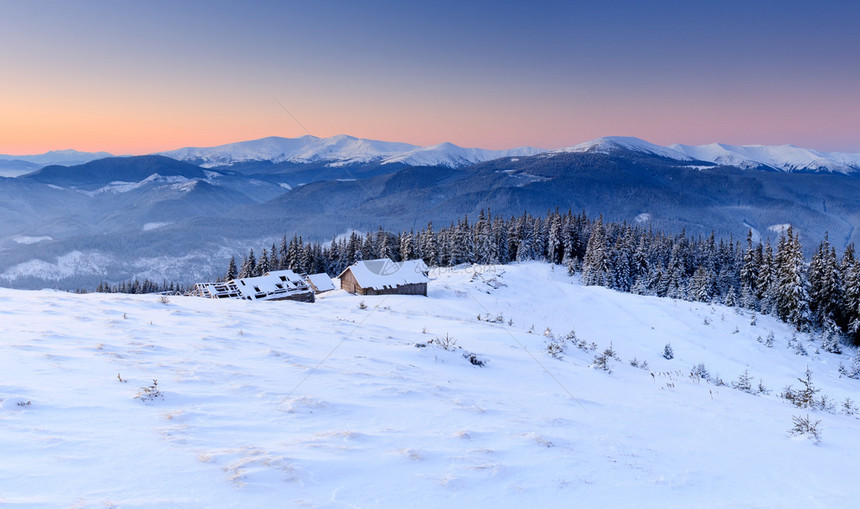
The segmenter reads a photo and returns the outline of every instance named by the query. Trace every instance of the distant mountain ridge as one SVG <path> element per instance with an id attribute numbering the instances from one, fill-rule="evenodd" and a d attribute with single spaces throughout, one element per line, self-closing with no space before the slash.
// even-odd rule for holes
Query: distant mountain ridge
<path id="1" fill-rule="evenodd" d="M 448 142 L 424 147 L 405 143 L 363 139 L 345 135 L 340 135 L 324 138 L 307 135 L 296 138 L 270 137 L 212 147 L 188 147 L 160 153 L 165 156 L 211 168 L 230 166 L 235 164 L 256 161 L 303 163 L 327 162 L 330 167 L 373 162 L 383 164 L 399 163 L 409 166 L 442 166 L 454 168 L 509 156 L 532 156 L 546 150 L 533 147 L 523 147 L 505 150 L 492 150 L 476 148 L 463 148 Z"/>
<path id="2" fill-rule="evenodd" d="M 32 155 L 8 155 L 0 154 L 0 176 L 13 177 L 26 173 L 34 171 L 49 165 L 62 165 L 66 166 L 71 165 L 82 164 L 94 160 L 113 156 L 106 152 L 82 152 L 70 149 L 68 150 L 54 150 L 42 154 Z"/>
<path id="3" fill-rule="evenodd" d="M 790 145 L 733 145 L 718 143 L 699 145 L 674 144 L 662 146 L 634 137 L 608 136 L 553 150 L 525 146 L 503 150 L 461 147 L 449 142 L 426 146 L 420 146 L 408 143 L 365 139 L 344 135 L 323 138 L 306 135 L 297 138 L 269 137 L 210 147 L 188 147 L 152 154 L 161 155 L 206 168 L 223 168 L 246 163 L 282 163 L 323 165 L 331 168 L 372 163 L 378 165 L 399 164 L 405 166 L 438 166 L 457 168 L 507 157 L 526 157 L 540 154 L 577 153 L 610 153 L 625 151 L 661 157 L 678 161 L 701 162 L 744 169 L 756 168 L 792 172 L 860 174 L 860 153 L 826 152 Z M 71 166 L 113 156 L 106 152 L 81 152 L 74 150 L 55 150 L 43 154 L 22 156 L 0 155 L 0 176 L 15 176 L 51 165 Z"/>
<path id="4" fill-rule="evenodd" d="M 717 143 L 702 145 L 691 145 L 675 144 L 667 146 L 660 146 L 635 137 L 610 136 L 596 139 L 580 144 L 551 151 L 548 154 L 567 153 L 583 153 L 592 152 L 609 154 L 626 151 L 657 156 L 678 161 L 699 161 L 721 166 L 734 166 L 742 169 L 767 168 L 778 171 L 791 172 L 829 173 L 854 174 L 860 172 L 860 153 L 824 152 L 788 145 L 771 146 L 761 145 L 732 145 Z"/>

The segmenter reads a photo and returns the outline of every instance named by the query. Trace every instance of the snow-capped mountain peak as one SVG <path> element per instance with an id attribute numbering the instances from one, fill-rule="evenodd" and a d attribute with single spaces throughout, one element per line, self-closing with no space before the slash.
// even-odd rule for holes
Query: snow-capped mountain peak
<path id="1" fill-rule="evenodd" d="M 562 148 L 552 152 L 555 153 L 583 153 L 592 152 L 608 154 L 624 150 L 684 161 L 692 158 L 669 147 L 660 146 L 635 137 L 611 136 L 608 137 L 603 137 L 576 145 Z"/>
<path id="2" fill-rule="evenodd" d="M 503 157 L 532 155 L 545 151 L 531 146 L 506 150 L 490 150 L 475 148 L 463 148 L 448 142 L 424 147 L 405 143 L 365 139 L 344 135 L 338 135 L 327 138 L 306 135 L 298 138 L 271 137 L 206 148 L 188 147 L 160 154 L 176 159 L 195 163 L 205 167 L 221 167 L 248 161 L 260 161 L 305 163 L 324 162 L 331 166 L 339 166 L 356 163 L 379 162 L 383 164 L 398 163 L 416 166 L 423 165 L 457 167 Z"/>
<path id="3" fill-rule="evenodd" d="M 836 153 L 826 153 L 790 145 L 771 146 L 761 145 L 732 145 L 717 143 L 695 146 L 676 144 L 668 147 L 695 159 L 722 165 L 729 165 L 744 168 L 754 168 L 763 166 L 787 172 L 798 171 L 852 173 L 860 170 L 860 154 Z"/>
<path id="4" fill-rule="evenodd" d="M 698 161 L 747 169 L 756 168 L 768 168 L 779 171 L 792 172 L 824 172 L 850 174 L 860 172 L 860 154 L 835 152 L 827 153 L 791 145 L 768 146 L 764 145 L 733 145 L 718 143 L 699 145 L 676 144 L 665 146 L 657 145 L 635 137 L 608 136 L 552 151 L 550 155 L 562 153 L 593 153 L 612 154 L 626 151 L 662 157 L 679 161 Z"/>

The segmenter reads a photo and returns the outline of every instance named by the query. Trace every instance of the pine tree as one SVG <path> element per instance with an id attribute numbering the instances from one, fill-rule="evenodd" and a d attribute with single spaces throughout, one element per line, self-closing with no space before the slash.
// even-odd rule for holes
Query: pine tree
<path id="1" fill-rule="evenodd" d="M 263 248 L 259 259 L 257 264 L 256 271 L 255 270 L 257 276 L 261 276 L 270 271 L 270 265 L 268 252 L 266 248 Z"/>
<path id="2" fill-rule="evenodd" d="M 822 327 L 837 320 L 842 306 L 842 281 L 835 251 L 830 245 L 826 235 L 813 257 L 809 267 L 809 288 L 810 308 L 813 315 L 815 324 Z"/>
<path id="3" fill-rule="evenodd" d="M 254 277 L 256 273 L 256 266 L 257 268 L 256 259 L 252 248 L 247 256 L 244 260 L 241 268 L 237 277 L 241 279 L 245 278 Z"/>
<path id="4" fill-rule="evenodd" d="M 227 271 L 223 280 L 228 281 L 233 280 L 237 278 L 238 274 L 235 257 L 232 256 L 229 262 Z"/>
<path id="5" fill-rule="evenodd" d="M 594 225 L 588 243 L 583 264 L 582 282 L 586 285 L 605 285 L 608 279 L 608 261 L 606 241 L 606 234 L 601 216 Z"/>
<path id="6" fill-rule="evenodd" d="M 807 281 L 804 275 L 804 263 L 801 245 L 798 238 L 793 235 L 793 230 L 790 225 L 785 235 L 779 243 L 777 257 L 777 267 L 778 287 L 776 292 L 777 298 L 777 309 L 780 319 L 795 326 L 798 331 L 806 330 L 810 322 L 809 300 L 807 286 Z"/>

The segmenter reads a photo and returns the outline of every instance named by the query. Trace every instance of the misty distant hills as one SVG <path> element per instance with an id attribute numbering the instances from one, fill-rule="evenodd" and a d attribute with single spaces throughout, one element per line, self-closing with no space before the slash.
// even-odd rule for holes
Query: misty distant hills
<path id="1" fill-rule="evenodd" d="M 248 247 L 263 248 L 284 234 L 324 241 L 351 230 L 422 228 L 429 220 L 442 225 L 487 208 L 500 215 L 542 214 L 551 209 L 582 211 L 611 220 L 647 224 L 659 229 L 744 238 L 749 228 L 757 238 L 776 238 L 785 224 L 793 224 L 810 251 L 826 232 L 838 248 L 857 241 L 860 221 L 860 176 L 846 155 L 833 170 L 809 164 L 807 158 L 788 166 L 773 159 L 767 163 L 729 165 L 695 158 L 692 150 L 658 146 L 633 138 L 603 138 L 589 143 L 532 155 L 510 155 L 471 164 L 414 165 L 375 157 L 361 163 L 342 150 L 334 161 L 318 158 L 310 162 L 232 158 L 230 164 L 202 166 L 160 155 L 100 159 L 73 166 L 49 166 L 15 178 L 0 178 L 0 285 L 20 287 L 91 287 L 103 280 L 114 282 L 134 277 L 190 282 L 220 274 L 231 254 L 243 254 Z"/>

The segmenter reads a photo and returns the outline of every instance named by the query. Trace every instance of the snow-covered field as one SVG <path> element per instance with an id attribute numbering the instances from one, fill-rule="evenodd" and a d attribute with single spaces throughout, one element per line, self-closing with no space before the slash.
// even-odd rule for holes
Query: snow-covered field
<path id="1" fill-rule="evenodd" d="M 838 376 L 838 363 L 850 364 L 850 356 L 819 353 L 804 334 L 808 357 L 786 347 L 792 330 L 770 318 L 716 306 L 621 294 L 597 287 L 584 287 L 550 264 L 530 263 L 484 270 L 480 277 L 465 269 L 432 274 L 429 297 L 394 296 L 358 297 L 338 291 L 322 296 L 315 304 L 227 301 L 172 297 L 164 304 L 159 297 L 0 290 L 0 504 L 15 507 L 292 507 L 855 507 L 860 496 L 855 470 L 860 453 L 860 420 L 839 413 L 838 402 L 856 394 L 860 381 Z M 799 410 L 776 395 L 809 366 L 816 386 L 838 404 L 835 412 Z M 699 362 L 729 383 L 745 370 L 774 392 L 756 396 L 689 376 Z M 545 329 L 560 337 L 575 329 L 577 338 L 598 344 L 597 352 L 570 347 L 561 361 L 546 353 Z M 821 419 L 822 443 L 787 435 L 794 414 Z M 610 360 L 611 373 L 591 367 L 594 357 L 612 344 L 620 360 Z M 155 379 L 163 397 L 148 401 L 134 397 Z M 446 350 L 428 340 L 447 337 L 463 349 Z M 462 355 L 468 351 L 487 364 L 477 367 Z M 676 355 L 669 361 L 660 355 L 668 342 Z M 756 340 L 774 332 L 773 348 Z M 632 358 L 649 363 L 646 370 L 629 365 Z"/>

